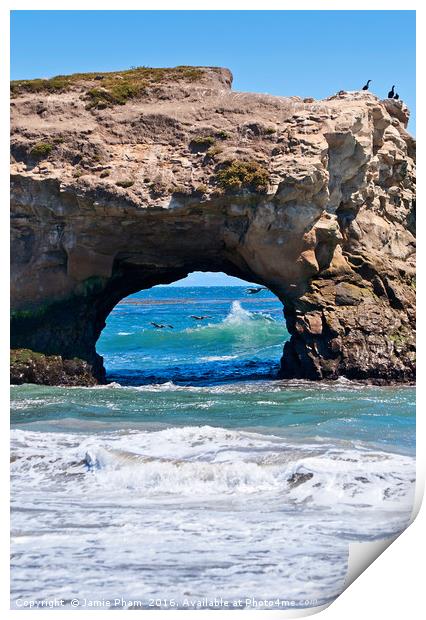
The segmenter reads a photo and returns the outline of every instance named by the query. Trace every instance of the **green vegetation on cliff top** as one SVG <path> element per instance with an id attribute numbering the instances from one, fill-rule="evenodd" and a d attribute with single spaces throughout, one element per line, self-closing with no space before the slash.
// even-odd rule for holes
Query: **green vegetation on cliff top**
<path id="1" fill-rule="evenodd" d="M 202 68 L 187 66 L 180 66 L 172 68 L 161 68 L 135 67 L 127 70 L 101 73 L 77 73 L 69 75 L 61 75 L 46 79 L 41 78 L 29 80 L 13 80 L 10 85 L 12 97 L 24 93 L 53 93 L 66 92 L 80 85 L 84 90 L 84 97 L 87 101 L 87 108 L 102 108 L 114 105 L 123 105 L 130 99 L 141 95 L 147 87 L 162 83 L 184 80 L 192 82 L 200 79 L 203 74 Z"/>

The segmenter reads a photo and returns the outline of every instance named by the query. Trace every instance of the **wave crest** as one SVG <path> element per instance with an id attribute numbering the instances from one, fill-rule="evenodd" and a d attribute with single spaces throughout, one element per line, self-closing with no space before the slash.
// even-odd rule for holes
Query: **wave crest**
<path id="1" fill-rule="evenodd" d="M 275 436 L 203 426 L 168 429 L 150 433 L 135 433 L 102 445 L 98 443 L 80 447 L 80 453 L 84 458 L 89 475 L 94 475 L 97 484 L 121 489 L 126 488 L 148 496 L 176 495 L 190 497 L 208 497 L 233 494 L 268 493 L 275 497 L 270 500 L 296 505 L 301 503 L 324 508 L 360 505 L 395 510 L 406 508 L 413 500 L 415 473 L 415 460 L 411 457 L 352 446 L 349 442 L 347 447 L 338 448 L 322 443 L 303 445 L 289 444 Z"/>

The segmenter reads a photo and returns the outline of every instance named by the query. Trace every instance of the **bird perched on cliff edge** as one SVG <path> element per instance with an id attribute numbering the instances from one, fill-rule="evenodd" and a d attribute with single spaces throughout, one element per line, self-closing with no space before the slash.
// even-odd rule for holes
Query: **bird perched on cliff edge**
<path id="1" fill-rule="evenodd" d="M 388 92 L 388 98 L 394 98 L 395 90 L 394 92 L 395 85 L 393 85 L 391 91 Z"/>
<path id="2" fill-rule="evenodd" d="M 399 94 L 397 93 L 396 92 L 393 98 L 396 100 L 399 100 Z"/>
<path id="3" fill-rule="evenodd" d="M 370 79 L 369 79 L 366 84 L 362 87 L 362 90 L 365 91 L 369 89 L 369 85 L 372 80 Z"/>

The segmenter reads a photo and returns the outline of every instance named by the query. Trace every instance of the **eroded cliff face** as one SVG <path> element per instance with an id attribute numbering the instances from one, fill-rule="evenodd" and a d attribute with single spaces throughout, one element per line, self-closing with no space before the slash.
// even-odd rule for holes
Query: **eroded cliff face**
<path id="1" fill-rule="evenodd" d="M 181 68 L 159 74 L 145 69 L 132 71 L 130 77 L 143 77 L 143 87 L 128 91 L 129 73 L 77 76 L 55 85 L 47 81 L 14 84 L 12 102 L 12 347 L 88 361 L 97 380 L 104 380 L 102 361 L 96 354 L 96 342 L 112 307 L 124 296 L 156 284 L 172 282 L 195 270 L 221 271 L 267 286 L 282 300 L 291 340 L 285 345 L 281 366 L 281 377 L 317 379 L 345 377 L 380 382 L 413 381 L 415 365 L 414 338 L 415 268 L 414 258 L 415 142 L 406 130 L 409 112 L 402 101 L 380 100 L 369 92 L 342 92 L 323 101 L 232 92 L 229 70 Z M 128 93 L 117 102 L 117 93 Z"/>

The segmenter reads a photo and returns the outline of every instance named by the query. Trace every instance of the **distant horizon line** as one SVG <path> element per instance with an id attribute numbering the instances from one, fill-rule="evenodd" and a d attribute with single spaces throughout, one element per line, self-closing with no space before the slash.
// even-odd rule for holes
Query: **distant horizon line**
<path id="1" fill-rule="evenodd" d="M 189 284 L 183 285 L 174 285 L 174 282 L 169 284 L 161 284 L 155 285 L 150 288 L 159 287 L 167 287 L 172 286 L 175 288 L 245 288 L 258 285 L 249 283 L 246 285 L 226 284 L 222 285 L 214 284 L 216 285 L 207 284 L 187 285 Z M 143 290 L 150 290 L 148 289 L 140 289 Z"/>

